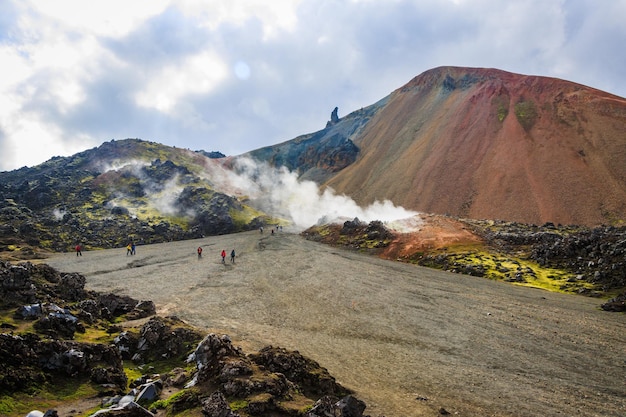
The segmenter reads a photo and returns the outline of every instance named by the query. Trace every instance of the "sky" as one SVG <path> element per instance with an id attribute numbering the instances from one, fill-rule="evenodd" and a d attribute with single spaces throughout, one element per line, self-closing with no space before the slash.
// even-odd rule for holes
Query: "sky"
<path id="1" fill-rule="evenodd" d="M 178 147 L 236 155 L 323 129 L 334 108 L 339 107 L 339 118 L 378 101 L 423 72 L 442 65 L 495 68 L 517 73 L 561 78 L 626 97 L 626 23 L 626 0 L 169 0 L 0 0 L 0 172 L 39 164 L 55 156 L 68 156 L 114 139 L 138 138 Z"/>

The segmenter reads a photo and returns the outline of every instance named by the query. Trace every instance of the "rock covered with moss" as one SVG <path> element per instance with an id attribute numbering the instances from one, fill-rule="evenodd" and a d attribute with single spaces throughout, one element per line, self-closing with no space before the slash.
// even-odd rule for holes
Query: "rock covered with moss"
<path id="1" fill-rule="evenodd" d="M 16 335 L 1 333 L 0 339 L 0 393 L 7 393 L 32 390 L 36 386 L 48 383 L 54 383 L 56 377 L 89 377 L 95 384 L 109 384 L 114 391 L 126 389 L 127 381 L 119 352 L 114 346 L 95 343 L 81 343 L 65 340 L 55 340 L 43 339 L 35 334 Z"/>

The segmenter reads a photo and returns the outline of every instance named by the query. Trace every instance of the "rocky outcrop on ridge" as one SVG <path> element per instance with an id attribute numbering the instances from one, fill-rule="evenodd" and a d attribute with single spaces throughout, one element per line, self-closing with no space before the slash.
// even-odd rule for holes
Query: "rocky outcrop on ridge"
<path id="1" fill-rule="evenodd" d="M 310 134 L 305 134 L 287 142 L 254 150 L 243 155 L 261 161 L 266 162 L 275 167 L 287 167 L 290 171 L 297 172 L 302 179 L 311 180 L 322 183 L 333 175 L 355 162 L 360 151 L 354 140 L 379 110 L 382 104 L 377 104 L 358 110 L 342 118 L 338 117 L 336 108 L 331 114 L 331 119 L 323 130 Z"/>

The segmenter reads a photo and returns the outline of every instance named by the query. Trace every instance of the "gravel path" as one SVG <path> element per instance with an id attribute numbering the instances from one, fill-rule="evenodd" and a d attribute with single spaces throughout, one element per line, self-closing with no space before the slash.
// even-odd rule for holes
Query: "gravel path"
<path id="1" fill-rule="evenodd" d="M 442 407 L 452 414 L 462 416 L 626 416 L 626 315 L 600 311 L 598 299 L 546 292 L 483 279 L 437 271 L 362 255 L 304 240 L 296 234 L 281 232 L 274 235 L 251 232 L 173 243 L 138 246 L 136 256 L 126 256 L 125 248 L 86 252 L 82 258 L 71 254 L 55 255 L 46 262 L 63 272 L 80 272 L 86 276 L 88 289 L 125 294 L 141 300 L 154 300 L 160 315 L 175 315 L 200 328 L 228 334 L 245 349 L 258 349 L 268 344 L 293 349 L 319 362 L 343 385 L 354 390 L 368 405 L 367 414 L 393 416 L 436 416 Z M 237 250 L 236 264 L 221 264 L 220 251 Z M 203 246 L 203 259 L 197 259 L 196 247 Z"/>

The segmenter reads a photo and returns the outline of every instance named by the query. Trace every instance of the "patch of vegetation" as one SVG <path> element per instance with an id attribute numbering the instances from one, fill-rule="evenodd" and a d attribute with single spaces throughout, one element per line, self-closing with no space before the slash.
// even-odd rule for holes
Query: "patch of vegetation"
<path id="1" fill-rule="evenodd" d="M 593 290 L 593 284 L 576 278 L 571 272 L 561 269 L 544 267 L 528 259 L 490 251 L 485 248 L 476 248 L 468 251 L 448 248 L 435 254 L 423 255 L 413 260 L 419 265 L 433 267 L 438 269 L 496 280 L 510 282 L 518 285 L 544 289 L 555 292 L 572 293 L 583 293 Z"/>
<path id="2" fill-rule="evenodd" d="M 34 391 L 13 393 L 10 395 L 0 394 L 0 415 L 6 416 L 13 415 L 20 415 L 24 416 L 34 409 L 42 410 L 53 409 L 64 403 L 76 401 L 87 398 L 92 398 L 101 395 L 105 389 L 101 386 L 90 381 L 88 376 L 80 377 L 68 377 L 59 375 L 52 381 L 34 389 Z"/>
<path id="3" fill-rule="evenodd" d="M 534 125 L 538 118 L 538 114 L 535 103 L 532 101 L 526 101 L 522 100 L 515 105 L 514 110 L 517 119 L 521 126 L 528 132 Z"/>
<path id="4" fill-rule="evenodd" d="M 496 110 L 496 114 L 499 121 L 502 123 L 508 114 L 509 110 L 509 100 L 508 96 L 497 96 L 491 101 Z"/>
<path id="5" fill-rule="evenodd" d="M 228 404 L 233 412 L 238 412 L 246 409 L 250 402 L 248 399 L 236 399 L 232 401 Z"/>
<path id="6" fill-rule="evenodd" d="M 259 226 L 264 225 L 270 224 L 274 221 L 272 217 L 268 216 L 264 213 L 245 204 L 242 204 L 240 209 L 232 208 L 229 209 L 229 214 L 231 217 L 236 228 L 242 230 L 249 224 L 255 220 L 259 223 Z"/>
<path id="7" fill-rule="evenodd" d="M 104 328 L 95 326 L 86 326 L 84 333 L 79 332 L 75 333 L 74 338 L 77 342 L 94 343 L 99 343 L 108 344 L 113 342 L 114 336 Z"/>
<path id="8" fill-rule="evenodd" d="M 187 415 L 200 415 L 198 414 L 193 414 L 201 405 L 200 398 L 201 394 L 199 390 L 195 388 L 191 388 L 182 390 L 163 400 L 159 400 L 153 403 L 151 407 L 153 409 L 162 409 L 166 410 L 166 416 L 175 415 L 181 417 Z"/>

